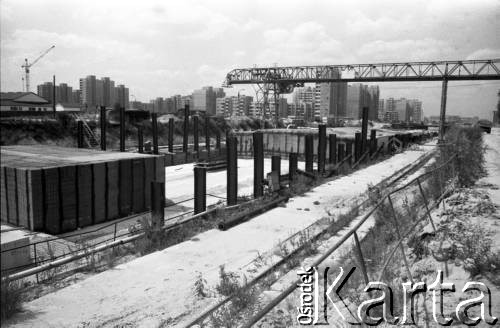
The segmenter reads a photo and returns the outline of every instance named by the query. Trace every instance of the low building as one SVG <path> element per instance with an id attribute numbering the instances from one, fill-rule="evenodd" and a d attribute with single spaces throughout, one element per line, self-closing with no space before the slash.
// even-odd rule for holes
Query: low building
<path id="1" fill-rule="evenodd" d="M 53 112 L 53 105 L 47 99 L 43 98 L 32 92 L 7 92 L 3 93 L 0 93 L 0 111 L 3 112 Z"/>

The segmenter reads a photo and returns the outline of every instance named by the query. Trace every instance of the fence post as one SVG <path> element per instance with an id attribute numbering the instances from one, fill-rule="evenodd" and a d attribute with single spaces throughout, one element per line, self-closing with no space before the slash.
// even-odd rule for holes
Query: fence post
<path id="1" fill-rule="evenodd" d="M 362 149 L 363 142 L 362 144 L 362 135 L 360 132 L 356 132 L 355 134 L 354 151 L 354 162 L 358 162 L 363 152 Z"/>
<path id="2" fill-rule="evenodd" d="M 193 115 L 193 128 L 194 146 L 194 151 L 198 153 L 199 151 L 199 133 L 198 128 L 199 122 L 199 118 L 196 114 L 194 117 Z M 199 154 L 198 155 L 199 157 Z"/>
<path id="3" fill-rule="evenodd" d="M 318 171 L 319 173 L 323 173 L 325 172 L 326 152 L 326 125 L 321 123 L 318 127 Z"/>
<path id="4" fill-rule="evenodd" d="M 221 135 L 220 130 L 217 129 L 216 136 L 216 149 L 218 149 L 220 155 L 221 149 Z"/>
<path id="5" fill-rule="evenodd" d="M 278 155 L 273 155 L 271 158 L 271 171 L 273 172 L 277 172 L 278 174 L 278 181 L 281 182 L 281 157 Z"/>
<path id="6" fill-rule="evenodd" d="M 368 124 L 369 108 L 367 107 L 363 107 L 362 110 L 362 127 L 361 138 L 360 153 L 357 155 L 360 156 L 366 152 L 367 148 L 367 138 Z"/>
<path id="7" fill-rule="evenodd" d="M 209 116 L 205 116 L 205 143 L 207 154 L 207 159 L 210 159 L 210 139 L 209 128 L 210 120 Z"/>
<path id="8" fill-rule="evenodd" d="M 119 115 L 120 123 L 120 152 L 125 152 L 125 109 L 124 107 L 120 107 Z"/>
<path id="9" fill-rule="evenodd" d="M 337 162 L 337 147 L 336 134 L 330 134 L 329 137 L 329 163 L 332 164 L 336 164 Z"/>
<path id="10" fill-rule="evenodd" d="M 356 230 L 354 233 L 354 238 L 358 257 L 362 271 L 365 282 L 368 286 L 369 281 L 369 277 L 368 276 L 364 259 L 361 248 L 358 236 Z"/>
<path id="11" fill-rule="evenodd" d="M 153 154 L 159 154 L 158 143 L 158 130 L 157 117 L 157 113 L 151 113 L 152 125 L 153 143 Z"/>
<path id="12" fill-rule="evenodd" d="M 184 110 L 184 114 L 183 133 L 183 146 L 182 151 L 187 154 L 185 155 L 187 156 L 188 147 L 188 143 L 189 123 L 189 105 L 186 104 Z"/>
<path id="13" fill-rule="evenodd" d="M 163 226 L 164 222 L 165 195 L 164 197 L 165 186 L 164 182 L 152 181 L 151 184 L 151 212 L 152 224 L 153 230 L 158 230 Z"/>
<path id="14" fill-rule="evenodd" d="M 391 197 L 389 196 L 391 195 L 387 195 L 388 200 L 391 208 L 392 214 L 395 224 L 395 228 L 398 238 L 399 243 L 399 247 L 402 253 L 405 265 L 409 278 L 412 283 L 414 283 L 414 282 L 410 269 L 402 241 L 402 237 L 400 231 L 398 221 Z"/>
<path id="15" fill-rule="evenodd" d="M 106 115 L 106 110 L 105 106 L 101 106 L 100 109 L 100 144 L 101 150 L 105 151 L 106 149 L 106 144 L 107 140 L 106 139 L 106 130 L 107 126 Z"/>
<path id="16" fill-rule="evenodd" d="M 229 135 L 226 139 L 226 145 L 227 177 L 227 206 L 237 205 L 237 187 L 238 183 L 237 178 L 237 140 L 235 136 Z"/>
<path id="17" fill-rule="evenodd" d="M 313 173 L 313 161 L 314 157 L 313 152 L 313 135 L 308 133 L 305 137 L 305 171 L 309 173 Z"/>
<path id="18" fill-rule="evenodd" d="M 290 153 L 289 156 L 289 180 L 293 181 L 295 178 L 298 167 L 298 153 Z"/>
<path id="19" fill-rule="evenodd" d="M 84 144 L 83 127 L 83 122 L 80 120 L 78 120 L 77 123 L 77 147 L 80 148 L 84 148 Z"/>
<path id="20" fill-rule="evenodd" d="M 374 129 L 372 129 L 370 135 L 370 156 L 374 154 L 377 150 L 378 147 L 377 142 L 376 132 L 378 132 Z"/>
<path id="21" fill-rule="evenodd" d="M 338 163 L 342 162 L 345 156 L 345 144 L 340 144 L 340 142 L 337 146 L 338 150 L 337 157 L 337 161 Z"/>
<path id="22" fill-rule="evenodd" d="M 206 211 L 206 168 L 202 167 L 195 166 L 194 169 L 194 213 L 197 214 Z"/>
<path id="23" fill-rule="evenodd" d="M 263 134 L 261 131 L 253 132 L 253 146 L 254 168 L 254 198 L 262 197 L 263 193 L 264 169 L 264 153 L 263 138 Z"/>
<path id="24" fill-rule="evenodd" d="M 175 152 L 174 151 L 173 147 L 174 135 L 174 119 L 172 118 L 170 118 L 168 124 L 168 151 L 171 153 Z"/>
<path id="25" fill-rule="evenodd" d="M 139 126 L 137 131 L 138 133 L 138 151 L 139 153 L 143 153 L 144 152 L 143 137 L 143 128 L 140 126 Z"/>

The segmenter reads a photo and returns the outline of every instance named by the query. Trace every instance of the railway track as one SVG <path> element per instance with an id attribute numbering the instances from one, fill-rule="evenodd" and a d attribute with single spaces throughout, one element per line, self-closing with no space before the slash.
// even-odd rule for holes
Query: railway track
<path id="1" fill-rule="evenodd" d="M 331 237 L 337 234 L 348 226 L 352 221 L 341 222 L 332 229 L 332 226 L 323 220 L 318 220 L 304 229 L 296 232 L 281 242 L 279 246 L 290 244 L 293 240 L 304 236 L 308 236 L 309 242 L 294 249 L 286 256 L 283 257 L 271 266 L 267 268 L 244 285 L 243 289 L 247 290 L 258 287 L 261 282 L 269 283 L 268 279 L 271 277 L 275 282 L 287 274 L 286 267 L 290 260 L 300 256 L 309 245 Z M 384 190 L 384 194 L 388 194 L 399 187 L 399 183 L 423 167 L 434 156 L 434 152 L 430 152 L 425 154 L 417 161 L 397 171 L 377 184 L 375 187 Z M 232 295 L 224 298 L 208 308 L 187 323 L 183 324 L 182 327 L 192 327 L 197 325 L 201 325 L 212 315 L 225 306 L 228 306 L 236 296 Z M 339 201 L 346 207 L 358 210 L 363 209 L 370 205 L 371 201 L 367 195 L 359 195 L 346 200 Z M 256 259 L 245 266 L 251 266 Z M 276 273 L 280 273 L 278 277 Z"/>

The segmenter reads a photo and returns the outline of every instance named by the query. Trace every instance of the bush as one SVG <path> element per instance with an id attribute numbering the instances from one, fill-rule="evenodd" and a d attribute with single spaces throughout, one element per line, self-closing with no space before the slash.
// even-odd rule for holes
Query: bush
<path id="1" fill-rule="evenodd" d="M 1 320 L 3 321 L 9 318 L 14 314 L 20 310 L 22 297 L 21 290 L 21 285 L 19 281 L 4 280 L 2 276 L 1 289 Z"/>

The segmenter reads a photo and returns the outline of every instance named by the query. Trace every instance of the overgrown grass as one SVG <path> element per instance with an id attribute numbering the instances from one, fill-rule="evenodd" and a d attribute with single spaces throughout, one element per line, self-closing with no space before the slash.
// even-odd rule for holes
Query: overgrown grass
<path id="1" fill-rule="evenodd" d="M 2 277 L 1 280 L 1 322 L 11 317 L 21 309 L 22 293 L 22 284 L 18 281 L 11 281 Z"/>

